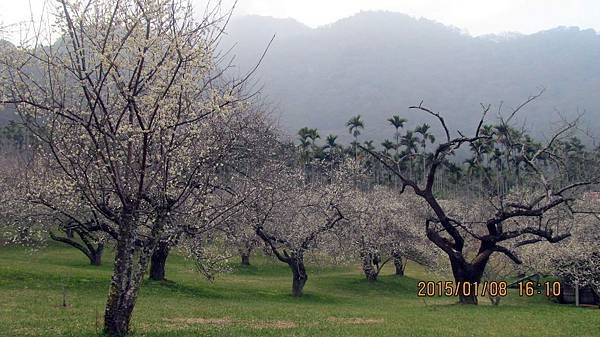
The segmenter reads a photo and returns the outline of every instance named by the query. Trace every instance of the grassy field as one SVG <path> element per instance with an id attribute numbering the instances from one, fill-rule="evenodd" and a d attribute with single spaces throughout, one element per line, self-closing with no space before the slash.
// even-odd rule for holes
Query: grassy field
<path id="1" fill-rule="evenodd" d="M 168 282 L 145 282 L 137 303 L 132 324 L 135 336 L 444 336 L 600 336 L 600 310 L 558 305 L 544 297 L 520 298 L 513 293 L 496 307 L 488 305 L 487 299 L 480 299 L 482 305 L 477 307 L 456 305 L 454 299 L 441 298 L 422 300 L 416 296 L 416 281 L 428 278 L 418 266 L 408 266 L 407 277 L 399 278 L 391 275 L 389 269 L 376 285 L 364 281 L 357 267 L 309 268 L 309 278 L 303 298 L 296 299 L 289 296 L 291 277 L 287 267 L 267 258 L 254 258 L 252 267 L 235 269 L 232 273 L 219 276 L 214 283 L 207 282 L 193 270 L 193 265 L 178 256 L 171 256 L 167 266 Z M 0 248 L 0 336 L 98 336 L 102 325 L 102 314 L 111 271 L 110 262 L 101 267 L 89 266 L 84 256 L 70 248 L 53 246 L 34 253 L 18 248 Z M 61 305 L 66 292 L 67 308 Z"/>

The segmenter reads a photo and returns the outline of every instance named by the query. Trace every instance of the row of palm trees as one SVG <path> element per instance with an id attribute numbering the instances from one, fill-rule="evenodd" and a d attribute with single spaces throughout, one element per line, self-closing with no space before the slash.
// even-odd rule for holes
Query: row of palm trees
<path id="1" fill-rule="evenodd" d="M 329 161 L 339 159 L 345 155 L 349 156 L 355 159 L 361 158 L 365 160 L 367 164 L 373 164 L 361 149 L 361 147 L 373 152 L 376 148 L 373 140 L 366 140 L 361 144 L 358 139 L 365 127 L 361 114 L 349 119 L 346 124 L 349 134 L 354 138 L 349 147 L 345 147 L 337 143 L 338 136 L 331 134 L 327 136 L 323 145 L 317 145 L 317 141 L 320 137 L 318 130 L 313 128 L 304 127 L 298 131 L 299 145 L 302 161 L 307 164 L 314 160 L 324 160 Z M 395 130 L 393 140 L 386 139 L 381 143 L 382 153 L 402 162 L 410 171 L 423 172 L 427 161 L 426 151 L 428 144 L 435 143 L 435 137 L 430 131 L 430 126 L 425 123 L 403 133 L 402 132 L 408 120 L 395 115 L 387 120 Z"/>
<path id="2" fill-rule="evenodd" d="M 372 140 L 359 141 L 360 136 L 366 127 L 361 115 L 355 115 L 347 121 L 346 126 L 353 140 L 349 146 L 343 146 L 337 142 L 338 136 L 331 134 L 327 136 L 323 145 L 317 144 L 320 137 L 318 129 L 305 127 L 299 130 L 299 148 L 303 164 L 308 168 L 316 162 L 327 162 L 331 164 L 342 161 L 346 157 L 361 161 L 371 172 L 377 183 L 395 183 L 394 178 L 366 152 L 377 152 L 396 160 L 413 180 L 424 180 L 431 158 L 430 148 L 436 141 L 429 125 L 425 123 L 412 129 L 406 129 L 407 119 L 395 115 L 386 120 L 394 130 L 393 139 L 385 139 L 377 148 Z M 471 156 L 461 162 L 445 162 L 437 176 L 440 181 L 436 182 L 442 192 L 460 189 L 470 189 L 485 193 L 492 191 L 504 194 L 514 186 L 524 184 L 524 178 L 528 173 L 529 168 L 524 161 L 525 156 L 530 156 L 542 147 L 541 143 L 537 142 L 523 130 L 519 130 L 501 124 L 499 125 L 483 125 L 480 134 L 490 136 L 490 140 L 472 143 L 470 148 Z M 588 151 L 579 138 L 572 137 L 566 140 L 556 142 L 555 146 L 560 146 L 564 151 L 570 179 L 576 179 L 586 172 L 585 166 L 591 163 L 591 157 L 596 156 L 597 150 Z M 542 154 L 535 159 L 549 170 L 554 170 L 549 159 Z"/>

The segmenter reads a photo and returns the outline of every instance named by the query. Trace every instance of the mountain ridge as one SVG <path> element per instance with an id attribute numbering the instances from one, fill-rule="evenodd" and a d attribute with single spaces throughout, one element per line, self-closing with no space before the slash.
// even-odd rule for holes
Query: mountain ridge
<path id="1" fill-rule="evenodd" d="M 366 137 L 385 138 L 393 132 L 385 120 L 395 113 L 408 118 L 411 125 L 424 122 L 433 123 L 432 119 L 406 108 L 421 102 L 446 116 L 452 129 L 469 130 L 480 116 L 480 103 L 498 105 L 502 102 L 504 107 L 515 106 L 545 87 L 547 91 L 525 111 L 520 122 L 529 121 L 528 125 L 538 136 L 548 132 L 552 121 L 562 118 L 556 111 L 562 112 L 564 117 L 573 118 L 586 109 L 589 126 L 596 126 L 600 120 L 600 99 L 593 94 L 600 84 L 600 36 L 593 30 L 574 27 L 559 27 L 531 34 L 509 34 L 508 39 L 495 36 L 472 36 L 455 27 L 447 26 L 434 21 L 391 12 L 363 12 L 328 25 L 305 29 L 302 34 L 278 34 L 255 76 L 264 87 L 264 93 L 278 109 L 283 126 L 291 133 L 304 126 L 320 128 L 322 136 L 332 132 L 349 139 L 344 124 L 352 116 L 361 114 L 367 124 Z M 247 69 L 254 64 L 269 40 L 255 45 L 248 44 L 233 51 L 239 59 L 239 69 Z M 278 30 L 278 19 L 269 18 L 261 21 L 263 35 L 269 38 Z M 233 20 L 231 25 L 236 31 L 254 32 L 253 27 Z M 233 33 L 224 44 L 229 44 L 237 38 Z"/>
<path id="2" fill-rule="evenodd" d="M 407 107 L 421 103 L 443 114 L 452 130 L 471 131 L 481 114 L 480 103 L 493 105 L 493 112 L 501 105 L 505 108 L 514 107 L 545 87 L 546 92 L 526 109 L 519 121 L 539 136 L 544 136 L 560 118 L 574 119 L 584 111 L 583 123 L 588 129 L 600 126 L 600 61 L 600 35 L 594 30 L 575 27 L 559 27 L 530 34 L 509 33 L 484 36 L 472 36 L 457 28 L 426 19 L 398 13 L 377 11 L 360 13 L 327 25 L 311 28 L 293 19 L 282 19 L 260 16 L 234 17 L 228 26 L 221 45 L 222 50 L 232 49 L 236 66 L 229 73 L 233 75 L 245 74 L 254 68 L 272 37 L 276 36 L 254 77 L 284 128 L 291 135 L 304 126 L 319 128 L 322 138 L 330 133 L 338 134 L 343 142 L 351 139 L 344 125 L 349 118 L 361 113 L 366 126 L 362 139 L 373 138 L 378 141 L 391 137 L 393 130 L 385 120 L 396 113 L 409 119 L 408 128 L 426 122 L 436 126 L 434 119 Z M 0 114 L 0 124 L 15 118 L 14 112 L 7 109 Z M 12 44 L 2 41 L 1 48 L 13 48 Z"/>

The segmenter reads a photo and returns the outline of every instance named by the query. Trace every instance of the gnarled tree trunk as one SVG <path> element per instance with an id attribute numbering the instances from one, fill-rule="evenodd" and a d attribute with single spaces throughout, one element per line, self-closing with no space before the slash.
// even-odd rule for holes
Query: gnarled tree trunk
<path id="1" fill-rule="evenodd" d="M 458 286 L 459 303 L 477 305 L 478 301 L 475 283 L 480 283 L 482 278 L 486 263 L 473 265 L 451 257 L 450 260 L 455 281 L 455 286 Z"/>
<path id="2" fill-rule="evenodd" d="M 104 243 L 100 242 L 95 246 L 94 245 L 96 239 L 92 237 L 87 233 L 82 231 L 69 229 L 70 230 L 65 230 L 66 237 L 56 236 L 54 233 L 50 232 L 50 237 L 55 241 L 67 244 L 79 250 L 86 255 L 87 258 L 89 259 L 90 265 L 97 266 L 101 266 L 102 257 L 104 249 Z M 74 239 L 73 232 L 77 233 L 81 240 L 82 244 Z"/>
<path id="3" fill-rule="evenodd" d="M 361 253 L 362 262 L 362 266 L 363 272 L 366 278 L 369 282 L 373 282 L 377 281 L 378 273 L 379 273 L 377 269 L 373 264 L 373 258 L 372 254 L 368 253 Z"/>
<path id="4" fill-rule="evenodd" d="M 395 275 L 398 276 L 404 276 L 404 272 L 405 270 L 406 264 L 403 258 L 399 253 L 395 252 L 393 255 L 393 257 L 395 268 Z"/>
<path id="5" fill-rule="evenodd" d="M 168 257 L 170 250 L 170 246 L 168 242 L 164 241 L 160 241 L 157 246 L 151 258 L 150 272 L 149 279 L 156 281 L 161 281 L 165 280 L 165 271 L 166 261 Z"/>
<path id="6" fill-rule="evenodd" d="M 244 266 L 249 266 L 250 264 L 250 254 L 244 252 L 244 253 L 239 254 L 241 255 L 241 265 Z"/>
<path id="7" fill-rule="evenodd" d="M 303 294 L 303 289 L 307 281 L 308 277 L 304 265 L 303 256 L 294 255 L 289 258 L 288 264 L 291 270 L 293 275 L 292 290 L 292 296 L 297 297 L 301 297 Z"/>
<path id="8" fill-rule="evenodd" d="M 102 262 L 102 257 L 104 249 L 104 243 L 99 243 L 95 251 L 92 252 L 90 259 L 90 264 L 96 266 L 100 266 Z"/>
<path id="9" fill-rule="evenodd" d="M 249 266 L 250 264 L 250 257 L 252 253 L 256 246 L 255 247 L 256 243 L 253 238 L 252 240 L 246 240 L 242 246 L 238 248 L 238 251 L 240 255 L 241 259 L 241 265 L 244 266 Z M 269 253 L 273 253 L 270 250 Z"/>

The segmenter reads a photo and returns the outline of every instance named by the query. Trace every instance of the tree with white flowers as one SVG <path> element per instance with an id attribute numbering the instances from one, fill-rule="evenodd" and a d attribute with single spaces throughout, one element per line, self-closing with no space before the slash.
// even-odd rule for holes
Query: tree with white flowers
<path id="1" fill-rule="evenodd" d="M 223 232 L 224 232 L 227 244 L 235 248 L 240 258 L 242 266 L 248 266 L 251 264 L 250 259 L 254 250 L 262 244 L 262 240 L 257 235 L 254 229 L 242 222 L 246 220 L 242 217 L 241 219 L 233 218 L 225 223 L 223 227 Z"/>
<path id="2" fill-rule="evenodd" d="M 402 259 L 400 268 L 404 269 L 407 259 L 426 265 L 432 265 L 436 258 L 435 251 L 427 239 L 421 225 L 423 221 L 423 214 L 419 214 L 419 210 L 423 208 L 419 199 L 408 193 L 400 195 L 395 190 L 381 186 L 375 186 L 365 190 L 357 188 L 353 189 L 351 197 L 345 199 L 343 210 L 346 219 L 346 223 L 339 235 L 342 242 L 351 244 L 349 245 L 340 244 L 352 255 L 357 256 L 361 259 L 363 273 L 368 281 L 376 281 L 384 266 L 391 261 L 398 263 L 395 259 Z"/>
<path id="3" fill-rule="evenodd" d="M 571 227 L 571 236 L 558 244 L 552 245 L 546 243 L 534 246 L 524 247 L 521 253 L 524 257 L 526 266 L 534 271 L 555 276 L 572 286 L 584 287 L 589 286 L 593 288 L 596 293 L 600 295 L 600 220 L 596 214 L 600 209 L 600 202 L 591 198 L 592 194 L 584 194 L 582 199 L 578 201 L 579 207 L 587 209 L 588 212 L 570 217 L 556 218 L 549 220 L 556 222 L 560 221 Z"/>
<path id="4" fill-rule="evenodd" d="M 305 266 L 305 258 L 306 254 L 328 244 L 332 239 L 332 233 L 344 224 L 344 216 L 341 209 L 342 202 L 349 194 L 348 176 L 342 171 L 337 171 L 324 173 L 320 180 L 313 179 L 309 180 L 301 170 L 288 166 L 283 162 L 275 165 L 266 167 L 263 174 L 255 174 L 253 183 L 257 190 L 254 198 L 250 198 L 244 203 L 243 216 L 243 222 L 250 226 L 276 257 L 280 261 L 288 265 L 292 273 L 292 295 L 296 297 L 302 296 L 304 286 L 308 280 L 308 276 Z"/>
<path id="5" fill-rule="evenodd" d="M 15 166 L 11 172 L 4 172 L 6 179 L 2 184 L 4 191 L 3 195 L 4 201 L 0 205 L 0 212 L 6 224 L 21 234 L 13 237 L 13 243 L 24 243 L 34 240 L 39 244 L 43 243 L 49 239 L 69 245 L 81 251 L 89 260 L 91 265 L 100 266 L 104 248 L 113 233 L 108 230 L 108 220 L 83 200 L 81 195 L 74 185 L 57 170 L 52 170 L 47 160 L 33 152 L 12 158 Z"/>
<path id="6" fill-rule="evenodd" d="M 44 36 L 41 31 L 32 42 L 19 47 L 16 52 L 2 55 L 2 103 L 14 106 L 28 128 L 41 142 L 40 154 L 53 170 L 59 171 L 67 186 L 78 192 L 80 201 L 107 221 L 104 231 L 115 237 L 114 269 L 106 306 L 104 328 L 109 336 L 121 336 L 128 333 L 130 320 L 142 279 L 156 246 L 178 224 L 172 218 L 197 213 L 188 211 L 193 199 L 215 181 L 225 160 L 237 147 L 238 134 L 254 116 L 247 104 L 243 81 L 228 80 L 224 75 L 226 68 L 217 63 L 216 47 L 229 13 L 221 14 L 218 7 L 210 8 L 199 21 L 188 0 L 105 0 L 92 2 L 59 0 L 55 12 L 55 25 L 46 25 L 55 30 Z M 59 187 L 42 184 L 39 188 L 53 194 Z"/>

